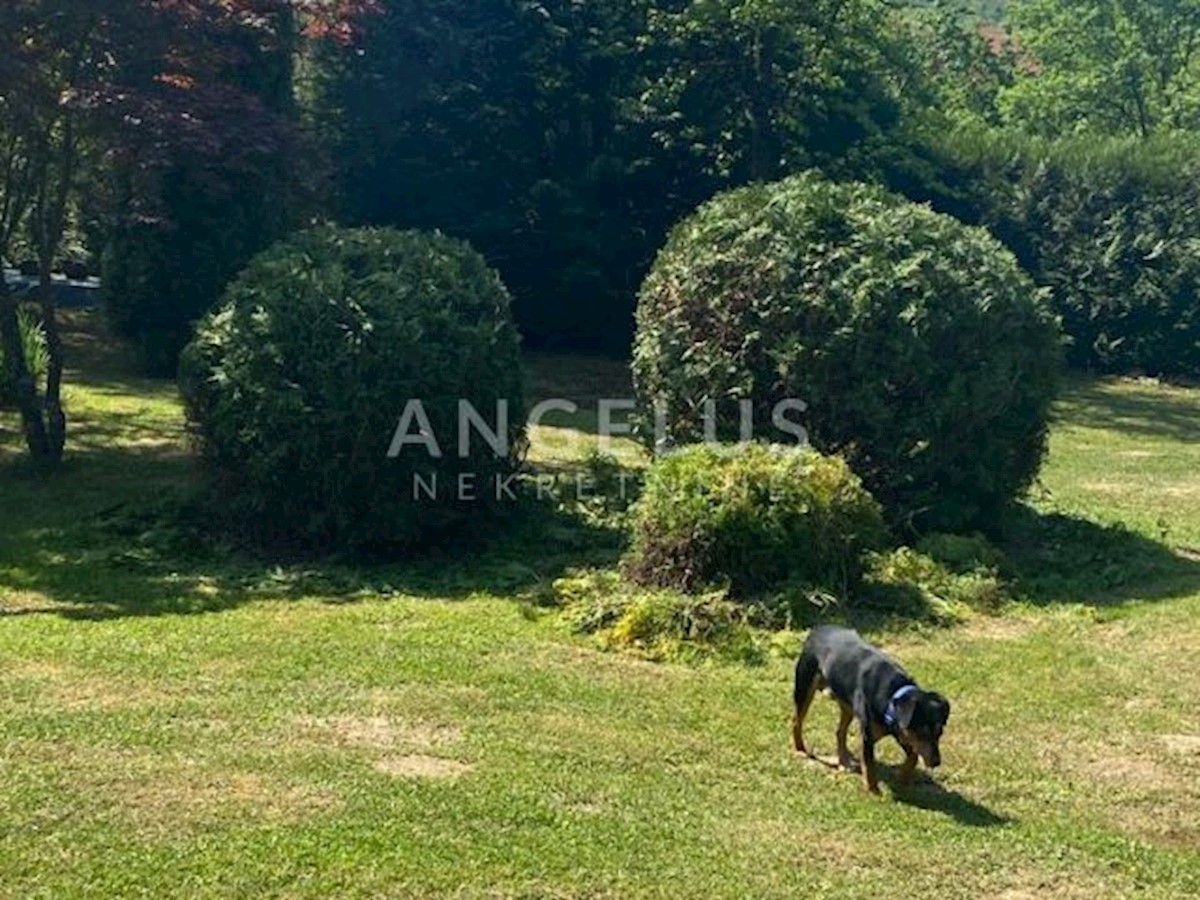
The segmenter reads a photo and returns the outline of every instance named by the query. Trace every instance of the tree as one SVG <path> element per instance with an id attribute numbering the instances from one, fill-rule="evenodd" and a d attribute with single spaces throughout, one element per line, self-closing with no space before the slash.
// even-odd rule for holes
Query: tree
<path id="1" fill-rule="evenodd" d="M 646 98 L 646 111 L 656 120 L 659 139 L 667 146 L 684 145 L 698 154 L 708 170 L 730 184 L 772 179 L 788 171 L 831 162 L 856 145 L 886 132 L 897 123 L 900 111 L 898 94 L 907 67 L 902 46 L 889 37 L 890 6 L 875 0 L 813 0 L 804 4 L 785 0 L 702 0 L 661 5 L 651 14 L 648 44 L 658 66 Z"/>
<path id="2" fill-rule="evenodd" d="M 1017 40 L 1033 64 L 1023 67 L 1020 78 L 1004 97 L 1009 120 L 1033 132 L 1049 136 L 1078 131 L 1149 136 L 1157 131 L 1200 128 L 1200 0 L 1023 0 L 1010 11 Z"/>
<path id="3" fill-rule="evenodd" d="M 18 331 L 16 300 L 5 286 L 0 287 L 0 333 L 28 448 L 37 461 L 53 464 L 61 460 L 66 438 L 66 419 L 60 399 L 63 359 L 50 280 L 85 162 L 96 164 L 89 151 L 102 150 L 140 190 L 130 196 L 132 214 L 148 222 L 164 222 L 158 188 L 163 173 L 180 153 L 219 158 L 235 170 L 247 157 L 277 152 L 289 134 L 286 112 L 270 107 L 264 96 L 290 105 L 290 49 L 286 62 L 252 71 L 262 81 L 250 84 L 238 63 L 261 46 L 282 47 L 306 35 L 347 40 L 350 16 L 363 11 L 365 0 L 91 0 L 8 0 L 0 8 L 0 255 L 5 258 L 22 232 L 36 251 L 41 278 L 39 300 L 51 358 L 45 392 L 41 394 L 24 358 Z"/>
<path id="4" fill-rule="evenodd" d="M 54 464 L 61 459 L 66 437 L 66 419 L 61 400 L 63 357 L 50 275 L 62 241 L 84 147 L 78 89 L 96 80 L 103 63 L 99 50 L 103 12 L 64 0 L 19 0 L 0 10 L 0 104 L 0 165 L 4 174 L 0 189 L 0 258 L 6 258 L 19 231 L 24 228 L 38 259 L 40 282 L 38 297 L 49 357 L 45 389 L 41 395 L 25 359 L 17 321 L 17 301 L 5 285 L 0 286 L 0 335 L 29 451 L 37 461 Z"/>
<path id="5" fill-rule="evenodd" d="M 673 201 L 671 179 L 657 163 L 649 127 L 628 115 L 642 84 L 639 40 L 645 29 L 645 0 L 442 2 L 389 1 L 363 27 L 356 52 L 324 64 L 332 76 L 323 84 L 325 117 L 338 123 L 332 139 L 347 218 L 353 222 L 440 229 L 473 242 L 501 272 L 514 295 L 518 319 L 526 339 L 536 345 L 558 340 L 623 352 L 632 331 L 633 293 L 670 218 L 688 205 Z"/>

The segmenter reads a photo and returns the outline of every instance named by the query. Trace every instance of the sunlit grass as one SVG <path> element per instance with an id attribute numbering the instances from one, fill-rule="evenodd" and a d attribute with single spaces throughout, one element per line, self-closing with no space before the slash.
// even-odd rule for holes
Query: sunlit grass
<path id="1" fill-rule="evenodd" d="M 1113 539 L 1123 565 L 1155 551 L 1144 577 L 1093 590 L 1098 560 L 1041 583 L 1038 600 L 949 629 L 904 629 L 877 635 L 921 680 L 949 695 L 955 705 L 936 782 L 872 800 L 854 779 L 796 759 L 788 744 L 790 661 L 782 654 L 757 667 L 657 665 L 595 648 L 529 601 L 565 562 L 592 552 L 574 531 L 514 545 L 507 555 L 447 559 L 410 567 L 280 566 L 181 545 L 144 512 L 187 496 L 195 478 L 172 385 L 133 379 L 114 357 L 89 355 L 71 381 L 73 440 L 66 471 L 45 483 L 19 466 L 13 416 L 0 414 L 0 896 L 86 896 L 841 897 L 871 893 L 964 897 L 1183 897 L 1200 895 L 1200 753 L 1195 691 L 1200 671 L 1200 575 L 1169 550 L 1200 546 L 1200 512 L 1192 494 L 1200 461 L 1200 392 L 1124 382 L 1077 382 L 1062 403 L 1040 507 L 1130 525 L 1134 540 Z M 627 379 L 619 363 L 539 357 L 532 360 L 534 396 L 598 399 Z M 534 431 L 531 458 L 539 466 L 571 472 L 594 447 L 594 421 L 585 414 Z M 822 700 L 809 727 L 816 748 L 832 753 L 835 715 Z M 641 453 L 628 442 L 616 450 L 632 466 Z"/>

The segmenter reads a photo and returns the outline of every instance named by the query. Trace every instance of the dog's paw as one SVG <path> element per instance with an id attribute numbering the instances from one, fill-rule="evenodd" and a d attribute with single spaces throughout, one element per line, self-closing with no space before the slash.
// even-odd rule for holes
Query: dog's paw
<path id="1" fill-rule="evenodd" d="M 858 760 L 851 756 L 846 756 L 839 759 L 838 767 L 845 772 L 852 774 L 857 774 L 861 773 L 861 766 Z"/>

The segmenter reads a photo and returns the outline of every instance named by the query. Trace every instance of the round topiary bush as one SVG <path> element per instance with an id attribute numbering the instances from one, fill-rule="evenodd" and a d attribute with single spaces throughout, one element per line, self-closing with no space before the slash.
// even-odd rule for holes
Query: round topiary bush
<path id="1" fill-rule="evenodd" d="M 413 548 L 438 540 L 470 516 L 472 534 L 506 494 L 524 439 L 523 379 L 519 337 L 511 317 L 509 296 L 495 272 L 467 244 L 436 234 L 324 227 L 304 232 L 258 256 L 228 289 L 223 305 L 202 321 L 181 362 L 181 386 L 189 419 L 203 457 L 231 514 L 252 528 L 256 540 L 324 550 L 349 547 Z M 460 402 L 467 401 L 504 445 L 499 452 L 472 426 L 466 456 L 460 456 Z"/>
<path id="2" fill-rule="evenodd" d="M 899 527 L 950 531 L 990 525 L 996 513 L 1031 484 L 1046 450 L 1048 420 L 1059 371 L 1060 339 L 1056 321 L 1014 259 L 989 234 L 870 186 L 832 183 L 810 172 L 775 184 L 746 187 L 717 197 L 676 227 L 641 290 L 634 364 L 641 435 L 651 445 L 662 422 L 666 445 L 694 442 L 703 435 L 708 412 L 722 440 L 743 435 L 741 402 L 749 402 L 757 437 L 776 435 L 775 414 L 785 399 L 807 404 L 803 414 L 784 411 L 785 419 L 801 422 L 818 451 L 842 454 Z"/>
<path id="3" fill-rule="evenodd" d="M 792 582 L 841 591 L 858 579 L 863 551 L 882 546 L 887 536 L 880 508 L 843 460 L 806 449 L 754 444 L 725 447 L 704 444 L 673 451 L 656 461 L 646 476 L 643 495 L 634 507 L 632 545 L 625 562 L 626 574 L 641 585 L 694 591 L 726 582 L 736 596 L 754 595 Z"/>

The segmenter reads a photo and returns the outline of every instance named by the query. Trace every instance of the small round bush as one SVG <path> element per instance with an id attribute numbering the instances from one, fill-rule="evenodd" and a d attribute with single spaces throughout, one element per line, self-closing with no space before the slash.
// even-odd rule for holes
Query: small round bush
<path id="1" fill-rule="evenodd" d="M 842 591 L 857 580 L 863 551 L 883 545 L 887 533 L 879 506 L 841 458 L 823 456 L 809 449 L 750 444 L 730 447 L 695 445 L 672 452 L 655 462 L 647 474 L 642 497 L 634 507 L 631 550 L 625 562 L 627 574 L 639 584 L 691 592 L 726 583 L 735 596 L 751 596 L 793 583 Z"/>
<path id="2" fill-rule="evenodd" d="M 1031 484 L 1043 459 L 1060 358 L 1058 323 L 1014 260 L 989 234 L 878 189 L 858 184 L 834 184 L 808 172 L 776 184 L 747 187 L 718 196 L 676 227 L 641 290 L 634 367 L 644 442 L 655 443 L 655 422 L 665 420 L 667 445 L 694 442 L 704 434 L 706 412 L 715 410 L 716 436 L 732 440 L 742 435 L 740 401 L 750 401 L 756 437 L 771 438 L 779 402 L 793 399 L 807 405 L 803 414 L 785 411 L 785 418 L 803 425 L 814 448 L 843 456 L 900 528 L 954 531 L 990 525 L 998 511 Z"/>
<path id="3" fill-rule="evenodd" d="M 223 305 L 202 321 L 181 362 L 181 386 L 191 427 L 228 509 L 262 541 L 322 550 L 353 548 L 419 548 L 447 536 L 470 518 L 470 534 L 507 494 L 499 488 L 514 469 L 524 441 L 523 377 L 518 334 L 511 318 L 509 297 L 495 272 L 467 244 L 436 234 L 323 227 L 300 234 L 259 255 L 228 289 Z M 500 454 L 472 428 L 468 456 L 460 458 L 459 429 L 460 401 L 467 401 L 508 446 Z M 427 417 L 429 443 L 392 443 L 401 432 L 413 441 L 425 430 L 419 413 Z M 507 403 L 507 423 L 498 410 Z"/>

